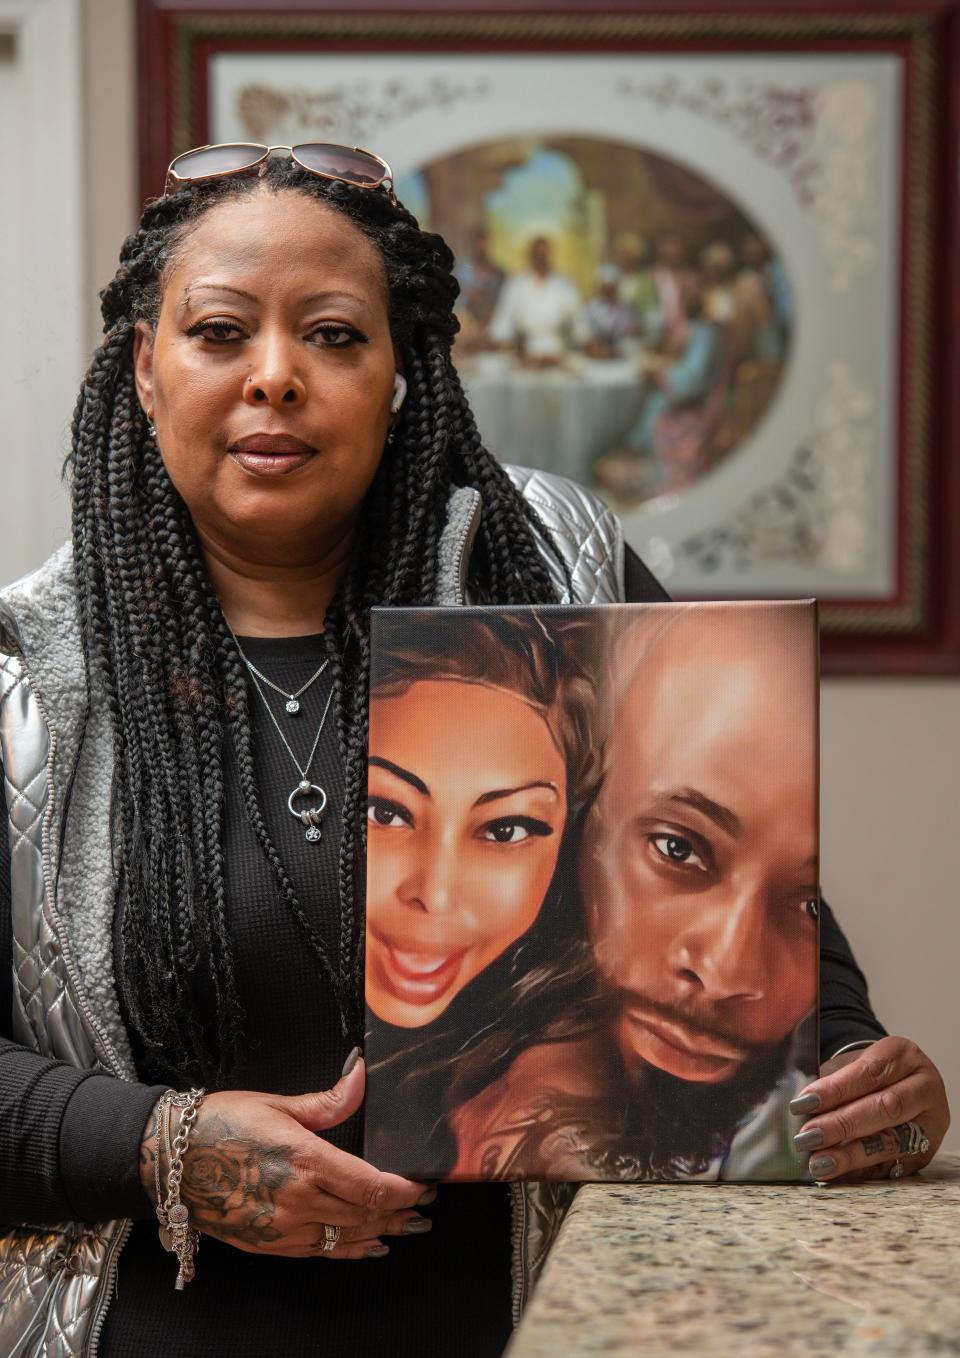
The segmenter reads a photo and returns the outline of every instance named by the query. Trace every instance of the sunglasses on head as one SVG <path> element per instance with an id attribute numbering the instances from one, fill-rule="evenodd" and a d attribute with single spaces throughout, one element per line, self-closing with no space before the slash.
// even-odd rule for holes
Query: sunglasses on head
<path id="1" fill-rule="evenodd" d="M 343 181 L 360 188 L 385 190 L 393 204 L 397 205 L 391 168 L 383 158 L 361 148 L 308 141 L 292 146 L 271 146 L 249 143 L 214 144 L 192 149 L 174 158 L 168 167 L 164 190 L 164 196 L 180 187 L 221 177 L 255 174 L 261 177 L 265 174 L 270 153 L 285 150 L 301 168 L 324 179 Z"/>

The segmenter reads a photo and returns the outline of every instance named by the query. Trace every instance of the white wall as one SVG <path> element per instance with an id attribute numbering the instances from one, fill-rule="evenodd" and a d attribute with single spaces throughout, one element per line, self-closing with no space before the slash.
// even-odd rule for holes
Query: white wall
<path id="1" fill-rule="evenodd" d="M 86 274 L 86 330 L 89 349 L 96 348 L 102 333 L 98 293 L 115 273 L 122 239 L 135 227 L 140 214 L 137 179 L 136 39 L 135 0 L 84 0 L 86 11 L 83 54 L 88 178 Z"/>
<path id="2" fill-rule="evenodd" d="M 958 1041 L 960 949 L 960 912 L 957 887 L 960 839 L 960 681 L 827 681 L 823 693 L 822 768 L 823 883 L 871 983 L 875 1008 L 890 1030 L 913 1036 L 941 1064 L 958 1118 L 947 1142 L 960 1147 L 960 1045 Z M 78 351 L 93 344 L 99 330 L 94 293 L 112 275 L 121 239 L 134 223 L 136 212 L 133 0 L 87 0 L 85 18 L 85 119 L 91 191 L 86 219 L 84 304 L 70 317 L 71 289 L 27 346 L 9 328 L 0 330 L 0 350 L 8 427 L 18 431 L 2 450 L 4 532 L 0 537 L 0 578 L 7 579 L 41 559 L 56 536 L 60 507 L 53 488 L 60 451 L 55 434 L 66 426 L 73 398 Z M 8 241 L 20 249 L 27 219 L 11 220 L 4 193 L 0 243 L 0 296 L 20 282 L 8 263 Z M 0 32 L 5 6 L 56 9 L 68 18 L 80 12 L 77 0 L 0 0 Z M 0 124 L 11 143 L 12 78 L 0 62 Z M 54 375 L 36 396 L 40 362 Z M 29 287 L 41 287 L 43 280 L 34 276 Z M 12 407 L 20 424 L 10 426 Z M 66 183 L 57 197 L 67 200 Z"/>
<path id="3" fill-rule="evenodd" d="M 822 879 L 825 897 L 835 907 L 870 983 L 875 1010 L 889 1031 L 913 1037 L 938 1064 L 944 1076 L 956 1119 L 947 1143 L 960 1148 L 960 872 L 960 680 L 826 680 L 822 696 Z"/>
<path id="4" fill-rule="evenodd" d="M 0 61 L 0 121 L 6 146 L 7 172 L 0 189 L 0 368 L 3 385 L 3 424 L 0 445 L 0 579 L 8 579 L 40 563 L 63 538 L 69 517 L 59 475 L 68 445 L 68 427 L 85 358 L 83 291 L 86 224 L 83 208 L 82 170 L 85 153 L 82 66 L 82 11 L 80 0 L 0 0 L 0 32 L 6 36 Z"/>

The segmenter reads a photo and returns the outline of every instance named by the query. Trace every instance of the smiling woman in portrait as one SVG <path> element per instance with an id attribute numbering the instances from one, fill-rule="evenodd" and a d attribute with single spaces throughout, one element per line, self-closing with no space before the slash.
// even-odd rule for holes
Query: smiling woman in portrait
<path id="1" fill-rule="evenodd" d="M 405 615 L 401 633 L 377 653 L 377 667 L 371 682 L 368 793 L 367 926 L 366 1001 L 375 1017 L 400 1027 L 420 1028 L 440 1016 L 454 997 L 535 923 L 555 875 L 571 799 L 581 796 L 592 757 L 591 693 L 587 663 L 591 630 L 583 621 L 559 630 L 553 642 L 535 617 L 492 614 L 461 619 L 452 651 L 449 632 L 425 615 Z"/>
<path id="2" fill-rule="evenodd" d="M 534 923 L 555 870 L 566 813 L 566 768 L 542 716 L 521 698 L 479 683 L 448 678 L 422 680 L 404 695 L 378 699 L 374 691 L 371 702 L 368 814 L 366 999 L 375 1015 L 404 1027 L 417 1027 L 439 1016 L 453 997 Z"/>
<path id="3" fill-rule="evenodd" d="M 491 1358 L 502 1351 L 563 1212 L 537 1184 L 510 1197 L 500 1185 L 427 1187 L 362 1160 L 364 867 L 371 607 L 660 600 L 664 593 L 624 544 L 615 515 L 585 491 L 558 478 L 500 465 L 485 450 L 451 359 L 456 291 L 451 250 L 395 200 L 389 166 L 367 151 L 313 144 L 296 147 L 213 146 L 177 157 L 162 196 L 148 202 L 101 297 L 104 333 L 82 383 L 70 431 L 71 539 L 37 572 L 0 590 L 0 750 L 7 804 L 0 850 L 0 1035 L 0 1212 L 4 1274 L 0 1350 L 22 1357 L 58 1351 L 112 1358 L 199 1353 Z M 903 1107 L 920 1115 L 934 1150 L 946 1124 L 932 1066 L 904 1039 L 890 1039 L 887 1083 L 912 1079 Z M 823 967 L 850 980 L 854 996 L 824 1026 L 845 1042 L 883 1037 L 840 933 Z M 560 806 L 529 813 L 545 825 Z"/>
<path id="4" fill-rule="evenodd" d="M 366 1000 L 368 1009 L 366 1052 L 372 1075 L 366 1106 L 366 1147 L 371 1158 L 380 1165 L 453 1169 L 454 1148 L 445 1119 L 459 1064 L 472 1067 L 471 1054 L 492 1026 L 510 1044 L 502 1022 L 520 991 L 528 990 L 582 934 L 572 855 L 578 818 L 596 780 L 593 662 L 597 628 L 584 616 L 544 624 L 538 615 L 498 610 L 451 619 L 447 613 L 415 612 L 378 616 L 370 702 L 368 811 Z M 483 1075 L 493 1079 L 484 1050 Z"/>

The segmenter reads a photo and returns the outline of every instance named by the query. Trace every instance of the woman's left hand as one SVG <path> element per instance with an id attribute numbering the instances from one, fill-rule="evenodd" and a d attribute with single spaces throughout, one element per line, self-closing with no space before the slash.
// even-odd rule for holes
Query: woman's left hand
<path id="1" fill-rule="evenodd" d="M 820 1078 L 809 1084 L 791 1104 L 792 1112 L 807 1119 L 794 1141 L 798 1149 L 810 1152 L 810 1172 L 815 1181 L 851 1180 L 915 1174 L 930 1162 L 940 1145 L 951 1121 L 944 1083 L 935 1065 L 915 1043 L 903 1037 L 886 1037 L 863 1049 L 849 1052 L 823 1064 Z"/>

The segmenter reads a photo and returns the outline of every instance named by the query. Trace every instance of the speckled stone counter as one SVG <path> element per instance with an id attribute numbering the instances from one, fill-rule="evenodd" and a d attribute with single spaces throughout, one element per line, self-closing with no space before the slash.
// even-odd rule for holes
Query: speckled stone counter
<path id="1" fill-rule="evenodd" d="M 508 1358 L 575 1358 L 579 1355 L 722 1355 L 726 1358 L 844 1358 L 960 1354 L 960 1154 L 941 1154 L 919 1177 L 846 1186 L 688 1184 L 588 1186 L 580 1190 L 508 1354 Z"/>

